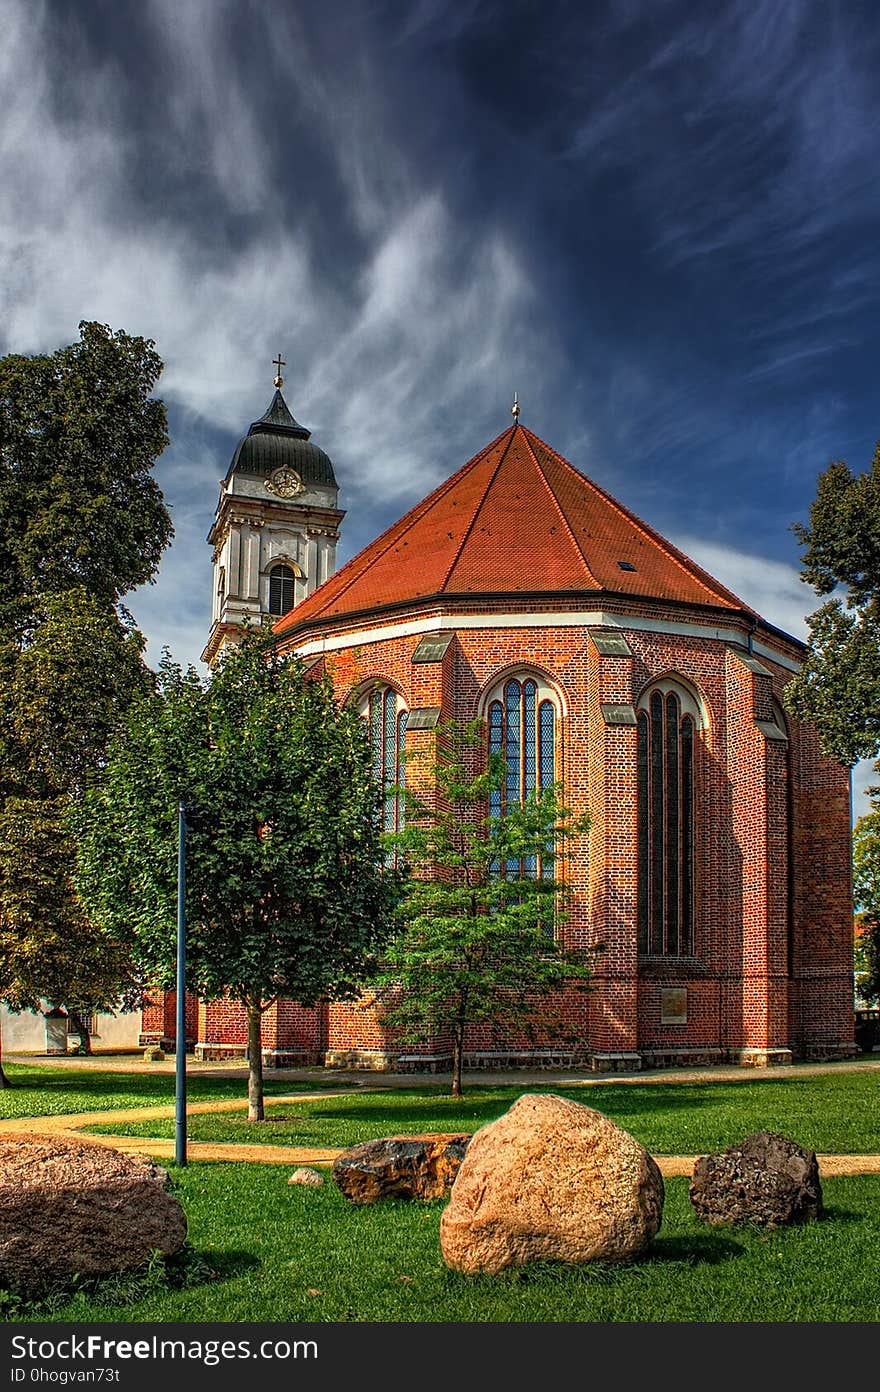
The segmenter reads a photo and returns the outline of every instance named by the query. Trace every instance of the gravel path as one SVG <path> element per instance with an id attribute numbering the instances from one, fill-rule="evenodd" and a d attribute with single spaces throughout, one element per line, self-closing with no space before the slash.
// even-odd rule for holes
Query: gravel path
<path id="1" fill-rule="evenodd" d="M 880 1070 L 880 1061 L 869 1058 L 831 1064 L 806 1064 L 758 1072 L 741 1069 L 662 1070 L 650 1075 L 564 1075 L 556 1073 L 481 1073 L 472 1081 L 485 1085 L 515 1082 L 587 1087 L 630 1082 L 686 1082 L 780 1080 L 812 1073 L 857 1069 Z M 104 1123 L 168 1119 L 176 1114 L 173 1103 L 133 1108 L 96 1110 L 26 1119 L 0 1119 L 0 1136 L 31 1135 L 76 1135 L 85 1127 Z M 250 1145 L 188 1141 L 187 1157 L 194 1161 L 242 1161 L 275 1164 L 330 1166 L 341 1150 L 283 1145 Z M 421 1086 L 426 1080 L 425 1075 L 334 1074 L 333 1079 L 350 1083 L 351 1087 L 276 1095 L 267 1098 L 267 1105 L 283 1105 L 382 1087 Z M 125 1152 L 148 1155 L 159 1159 L 174 1160 L 175 1141 L 163 1138 L 88 1135 L 87 1139 Z M 818 1155 L 821 1177 L 880 1173 L 880 1155 Z M 187 1115 L 241 1110 L 245 1104 L 245 1097 L 188 1103 Z M 664 1176 L 691 1175 L 697 1156 L 659 1156 L 654 1156 Z M 273 1077 L 313 1081 L 323 1070 L 273 1070 Z M 76 1059 L 76 1065 L 119 1069 L 121 1060 L 104 1056 L 101 1061 Z M 219 1071 L 226 1077 L 236 1069 L 211 1066 L 199 1067 L 198 1072 Z M 156 1072 L 156 1064 L 145 1066 Z M 237 1071 L 246 1076 L 239 1064 Z"/>

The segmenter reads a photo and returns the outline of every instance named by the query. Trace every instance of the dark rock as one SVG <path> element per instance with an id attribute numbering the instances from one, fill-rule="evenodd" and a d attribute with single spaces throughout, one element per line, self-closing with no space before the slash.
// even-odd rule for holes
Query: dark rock
<path id="1" fill-rule="evenodd" d="M 351 1147 L 336 1158 L 332 1170 L 332 1178 L 348 1200 L 356 1204 L 371 1204 L 384 1197 L 431 1199 L 443 1197 L 449 1192 L 462 1161 L 470 1136 L 466 1134 L 433 1134 L 417 1136 L 399 1136 L 376 1139 Z"/>
<path id="2" fill-rule="evenodd" d="M 64 1285 L 73 1275 L 101 1276 L 145 1265 L 155 1251 L 169 1256 L 184 1244 L 187 1228 L 185 1215 L 178 1199 L 168 1192 L 168 1174 L 151 1160 L 122 1153 L 97 1143 L 45 1135 L 20 1135 L 0 1142 L 0 1284 L 30 1296 Z"/>
<path id="3" fill-rule="evenodd" d="M 772 1228 L 816 1219 L 822 1215 L 822 1195 L 816 1154 L 777 1133 L 764 1131 L 750 1134 L 740 1143 L 722 1152 L 702 1157 L 696 1162 L 690 1187 L 690 1197 L 697 1214 L 710 1225 L 754 1224 Z"/>

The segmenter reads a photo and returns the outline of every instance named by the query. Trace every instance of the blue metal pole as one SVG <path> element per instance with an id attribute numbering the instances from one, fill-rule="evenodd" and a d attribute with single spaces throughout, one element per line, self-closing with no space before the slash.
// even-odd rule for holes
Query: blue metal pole
<path id="1" fill-rule="evenodd" d="M 185 1001 L 185 864 L 186 808 L 182 799 L 179 804 L 178 837 L 177 960 L 176 989 L 176 1029 L 175 1052 L 176 1076 L 175 1099 L 175 1160 L 177 1165 L 185 1166 L 187 1162 L 186 1147 L 186 1024 Z"/>

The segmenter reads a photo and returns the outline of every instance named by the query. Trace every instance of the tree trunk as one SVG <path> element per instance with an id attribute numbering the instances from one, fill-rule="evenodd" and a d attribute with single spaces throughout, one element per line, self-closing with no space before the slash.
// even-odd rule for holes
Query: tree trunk
<path id="1" fill-rule="evenodd" d="M 2 1066 L 2 1035 L 0 1035 L 0 1090 L 8 1088 L 13 1085 L 5 1073 Z"/>
<path id="2" fill-rule="evenodd" d="M 79 1037 L 79 1044 L 75 1053 L 91 1057 L 92 1051 L 90 1033 L 79 1012 L 72 1007 L 68 1007 L 69 1019 Z"/>
<path id="3" fill-rule="evenodd" d="M 263 1065 L 262 1054 L 262 1018 L 261 1001 L 247 1001 L 248 1033 L 248 1121 L 263 1121 L 264 1117 Z"/>
<path id="4" fill-rule="evenodd" d="M 459 1098 L 462 1094 L 462 1066 L 463 1044 L 463 1031 L 460 1026 L 456 1025 L 453 1031 L 453 1050 L 451 1095 Z"/>

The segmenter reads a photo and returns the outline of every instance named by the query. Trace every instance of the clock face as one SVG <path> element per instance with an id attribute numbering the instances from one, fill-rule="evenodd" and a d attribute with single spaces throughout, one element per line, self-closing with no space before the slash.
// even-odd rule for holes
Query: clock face
<path id="1" fill-rule="evenodd" d="M 266 488 L 284 498 L 292 498 L 305 491 L 301 478 L 296 471 L 288 467 L 282 467 L 275 470 L 267 481 Z"/>

